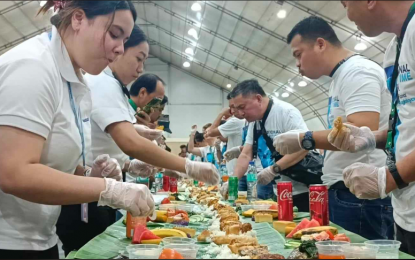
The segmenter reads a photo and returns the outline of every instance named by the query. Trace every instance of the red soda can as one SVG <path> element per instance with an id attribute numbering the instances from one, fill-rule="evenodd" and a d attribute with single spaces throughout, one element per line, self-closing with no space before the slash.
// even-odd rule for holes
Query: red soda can
<path id="1" fill-rule="evenodd" d="M 314 219 L 318 221 L 321 226 L 328 226 L 329 224 L 329 216 L 328 193 L 328 189 L 327 185 L 310 185 L 309 190 L 309 201 L 310 215 L 310 219 Z"/>
<path id="2" fill-rule="evenodd" d="M 175 193 L 177 193 L 177 179 L 172 177 L 170 177 L 170 192 Z"/>
<path id="3" fill-rule="evenodd" d="M 288 221 L 292 221 L 293 219 L 293 209 L 292 188 L 292 182 L 278 182 L 277 185 L 278 207 L 278 219 L 281 220 Z"/>
<path id="4" fill-rule="evenodd" d="M 169 178 L 170 180 L 169 176 L 165 176 L 164 174 L 163 179 L 163 190 L 167 192 L 170 190 L 170 182 Z"/>

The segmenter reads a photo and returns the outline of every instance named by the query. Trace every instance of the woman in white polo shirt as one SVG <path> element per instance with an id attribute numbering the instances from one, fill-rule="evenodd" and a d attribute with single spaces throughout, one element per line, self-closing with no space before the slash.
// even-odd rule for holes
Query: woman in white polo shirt
<path id="1" fill-rule="evenodd" d="M 60 212 L 60 205 L 76 204 L 97 201 L 102 205 L 126 209 L 134 215 L 149 215 L 154 208 L 154 202 L 148 189 L 137 185 L 122 183 L 110 178 L 95 178 L 80 176 L 87 170 L 83 166 L 84 144 L 82 121 L 88 120 L 91 103 L 89 90 L 84 82 L 81 70 L 97 75 L 112 61 L 123 52 L 123 45 L 130 35 L 136 18 L 135 7 L 128 1 L 48 1 L 40 11 L 45 12 L 52 7 L 59 11 L 51 20 L 53 25 L 52 32 L 37 36 L 12 49 L 0 57 L 0 233 L 0 258 L 58 258 L 57 237 L 55 230 L 55 224 Z M 107 174 L 103 166 L 112 165 L 110 172 L 116 171 L 117 166 L 106 156 L 91 169 L 90 176 L 101 176 Z"/>

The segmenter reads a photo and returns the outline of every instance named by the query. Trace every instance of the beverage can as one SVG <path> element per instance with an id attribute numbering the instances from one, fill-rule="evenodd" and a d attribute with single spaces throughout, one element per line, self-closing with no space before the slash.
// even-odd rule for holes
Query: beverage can
<path id="1" fill-rule="evenodd" d="M 136 181 L 137 183 L 145 185 L 149 188 L 149 178 L 146 178 L 138 177 Z"/>
<path id="2" fill-rule="evenodd" d="M 170 182 L 169 178 L 170 180 L 169 176 L 165 176 L 164 174 L 163 179 L 163 190 L 167 192 L 170 191 Z"/>
<path id="3" fill-rule="evenodd" d="M 193 184 L 196 188 L 197 186 L 198 188 L 199 182 L 198 180 L 194 180 L 193 183 Z"/>
<path id="4" fill-rule="evenodd" d="M 175 193 L 177 193 L 177 179 L 172 177 L 171 176 L 169 180 L 170 184 L 170 192 Z"/>
<path id="5" fill-rule="evenodd" d="M 309 190 L 309 201 L 310 215 L 310 219 L 314 219 L 318 221 L 321 226 L 325 226 L 329 225 L 329 215 L 328 192 L 328 186 L 326 185 L 310 185 Z"/>
<path id="6" fill-rule="evenodd" d="M 230 176 L 228 180 L 229 184 L 228 185 L 228 201 L 231 202 L 235 201 L 238 197 L 238 178 L 235 176 Z"/>
<path id="7" fill-rule="evenodd" d="M 277 185 L 278 208 L 278 219 L 281 220 L 288 221 L 292 221 L 293 219 L 293 209 L 292 188 L 292 182 L 279 182 L 275 185 Z"/>

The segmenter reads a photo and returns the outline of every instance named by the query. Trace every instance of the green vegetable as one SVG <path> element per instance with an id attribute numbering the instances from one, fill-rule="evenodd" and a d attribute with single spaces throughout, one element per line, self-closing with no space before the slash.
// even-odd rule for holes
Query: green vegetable
<path id="1" fill-rule="evenodd" d="M 302 242 L 299 248 L 299 251 L 303 253 L 306 253 L 309 258 L 313 259 L 317 259 L 318 257 L 318 251 L 314 240 L 308 240 Z"/>
<path id="2" fill-rule="evenodd" d="M 150 115 L 152 108 L 159 108 L 161 104 L 162 100 L 163 99 L 157 98 L 155 98 L 149 102 L 142 110 L 143 111 L 149 115 Z M 138 116 L 141 116 L 139 117 L 144 118 L 144 116 L 139 113 L 138 112 Z"/>
<path id="3" fill-rule="evenodd" d="M 293 249 L 298 248 L 301 244 L 301 242 L 295 241 L 289 241 L 285 244 L 285 248 L 289 249 Z"/>

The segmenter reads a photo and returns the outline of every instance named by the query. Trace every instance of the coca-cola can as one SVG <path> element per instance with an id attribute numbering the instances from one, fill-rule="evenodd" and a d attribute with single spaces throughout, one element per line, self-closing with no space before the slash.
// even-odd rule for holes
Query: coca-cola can
<path id="1" fill-rule="evenodd" d="M 310 215 L 310 219 L 314 219 L 318 221 L 321 226 L 325 226 L 329 225 L 329 214 L 328 193 L 328 189 L 327 185 L 310 185 L 309 190 L 309 201 Z"/>
<path id="2" fill-rule="evenodd" d="M 293 209 L 292 188 L 292 182 L 278 182 L 277 185 L 278 207 L 278 219 L 281 220 L 288 221 L 292 221 L 293 219 Z"/>
<path id="3" fill-rule="evenodd" d="M 177 179 L 172 177 L 170 177 L 170 192 L 175 193 L 177 193 Z"/>
<path id="4" fill-rule="evenodd" d="M 164 175 L 163 178 L 163 190 L 167 192 L 170 190 L 170 182 L 169 178 L 170 180 L 169 176 Z"/>

